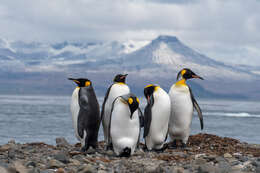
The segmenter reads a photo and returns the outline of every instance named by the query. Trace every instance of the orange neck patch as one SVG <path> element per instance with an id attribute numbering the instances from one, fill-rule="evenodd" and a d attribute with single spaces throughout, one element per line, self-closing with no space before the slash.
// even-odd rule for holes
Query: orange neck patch
<path id="1" fill-rule="evenodd" d="M 184 79 L 177 81 L 175 85 L 177 86 L 181 86 L 182 85 L 186 86 L 186 80 Z"/>

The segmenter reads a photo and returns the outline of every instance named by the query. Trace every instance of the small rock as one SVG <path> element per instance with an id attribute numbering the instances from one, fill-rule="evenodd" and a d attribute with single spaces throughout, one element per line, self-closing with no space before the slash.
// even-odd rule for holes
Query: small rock
<path id="1" fill-rule="evenodd" d="M 224 158 L 232 158 L 232 155 L 229 153 L 225 153 L 224 156 Z"/>
<path id="2" fill-rule="evenodd" d="M 64 137 L 59 137 L 61 138 L 56 138 L 56 146 L 59 147 L 66 147 L 70 145 Z"/>
<path id="3" fill-rule="evenodd" d="M 65 153 L 61 152 L 62 153 L 59 153 L 55 155 L 54 154 L 54 159 L 55 159 L 65 164 L 69 163 L 69 158 Z"/>
<path id="4" fill-rule="evenodd" d="M 15 149 L 12 148 L 8 150 L 8 156 L 10 159 L 14 159 L 16 155 L 16 153 Z"/>
<path id="5" fill-rule="evenodd" d="M 57 173 L 65 173 L 65 170 L 63 168 L 59 168 L 56 172 Z"/>
<path id="6" fill-rule="evenodd" d="M 219 162 L 218 167 L 219 168 L 217 168 L 219 172 L 224 173 L 229 173 L 231 169 L 231 166 L 226 162 Z"/>
<path id="7" fill-rule="evenodd" d="M 80 161 L 74 159 L 70 159 L 69 163 L 70 161 L 69 166 L 80 166 L 81 165 Z"/>
<path id="8" fill-rule="evenodd" d="M 32 161 L 30 161 L 25 164 L 27 168 L 28 167 L 36 167 L 36 163 Z"/>
<path id="9" fill-rule="evenodd" d="M 200 165 L 198 169 L 198 173 L 211 173 L 216 172 L 216 168 L 212 165 L 208 164 L 202 164 L 204 165 Z"/>
<path id="10" fill-rule="evenodd" d="M 95 167 L 89 164 L 85 164 L 81 166 L 77 171 L 79 173 L 94 173 L 98 171 L 94 168 Z"/>
<path id="11" fill-rule="evenodd" d="M 10 145 L 6 144 L 0 147 L 0 152 L 4 152 L 9 150 L 11 148 Z"/>
<path id="12" fill-rule="evenodd" d="M 200 165 L 207 163 L 207 161 L 205 159 L 199 158 L 195 160 L 195 164 Z"/>
<path id="13" fill-rule="evenodd" d="M 6 169 L 5 168 L 0 166 L 0 172 L 3 173 L 8 173 Z"/>
<path id="14" fill-rule="evenodd" d="M 255 171 L 257 172 L 255 173 L 260 173 L 260 167 L 257 167 Z"/>
<path id="15" fill-rule="evenodd" d="M 49 161 L 48 164 L 48 168 L 52 169 L 55 168 L 59 168 L 64 167 L 64 164 L 61 162 L 57 160 L 53 159 Z"/>

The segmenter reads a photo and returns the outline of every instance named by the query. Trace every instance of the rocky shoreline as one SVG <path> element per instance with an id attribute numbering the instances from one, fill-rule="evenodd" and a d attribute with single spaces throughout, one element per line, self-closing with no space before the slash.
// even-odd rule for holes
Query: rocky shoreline
<path id="1" fill-rule="evenodd" d="M 63 138 L 56 138 L 56 146 L 49 145 L 44 143 L 33 143 L 21 144 L 11 141 L 7 144 L 0 146 L 0 173 L 86 173 L 124 172 L 146 172 L 187 173 L 191 172 L 206 173 L 232 173 L 260 172 L 260 145 L 247 144 L 231 138 L 224 138 L 209 134 L 199 134 L 190 136 L 187 149 L 167 149 L 163 152 L 144 152 L 142 144 L 136 151 L 134 155 L 129 158 L 122 158 L 116 157 L 112 151 L 103 151 L 104 143 L 99 141 L 99 147 L 97 151 L 91 149 L 86 153 L 80 153 L 80 144 L 71 145 Z"/>

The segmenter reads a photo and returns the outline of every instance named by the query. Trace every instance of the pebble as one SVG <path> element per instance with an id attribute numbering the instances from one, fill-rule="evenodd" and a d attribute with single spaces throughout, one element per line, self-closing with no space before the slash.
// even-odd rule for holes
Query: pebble
<path id="1" fill-rule="evenodd" d="M 241 143 L 235 139 L 227 138 L 222 138 L 215 135 L 205 134 L 192 135 L 188 141 L 189 149 L 185 150 L 179 148 L 175 149 L 167 149 L 163 152 L 147 152 L 142 150 L 142 146 L 129 158 L 121 158 L 116 156 L 112 150 L 104 151 L 104 142 L 99 142 L 99 146 L 97 150 L 91 149 L 84 153 L 80 152 L 80 145 L 70 145 L 65 138 L 56 138 L 56 146 L 53 146 L 42 143 L 20 144 L 11 141 L 7 144 L 0 146 L 0 173 L 4 173 L 8 169 L 10 173 L 18 171 L 22 173 L 22 171 L 28 171 L 25 173 L 88 173 L 123 172 L 154 172 L 173 173 L 210 172 L 225 173 L 230 172 L 235 173 L 256 172 L 260 172 L 260 151 L 255 148 L 251 148 L 245 143 Z M 214 147 L 213 151 L 210 147 Z"/>
<path id="2" fill-rule="evenodd" d="M 56 138 L 56 146 L 59 147 L 68 147 L 70 145 L 64 137 L 59 137 L 61 138 Z"/>

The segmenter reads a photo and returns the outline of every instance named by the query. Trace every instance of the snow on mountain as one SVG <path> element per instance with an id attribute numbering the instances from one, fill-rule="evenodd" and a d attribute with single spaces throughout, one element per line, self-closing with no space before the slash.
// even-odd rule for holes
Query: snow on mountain
<path id="1" fill-rule="evenodd" d="M 176 73 L 183 68 L 189 68 L 201 75 L 207 78 L 213 78 L 220 80 L 224 78 L 226 79 L 231 78 L 234 80 L 241 80 L 241 76 L 242 77 L 247 80 L 253 79 L 250 74 L 239 70 L 233 67 L 225 65 L 224 63 L 218 62 L 203 55 L 197 52 L 183 44 L 177 37 L 167 36 L 160 36 L 149 44 L 138 50 L 130 54 L 124 56 L 124 61 L 123 63 L 125 68 L 129 67 L 134 67 L 143 69 L 148 68 L 153 68 L 157 67 L 160 69 L 164 68 L 172 71 Z"/>

